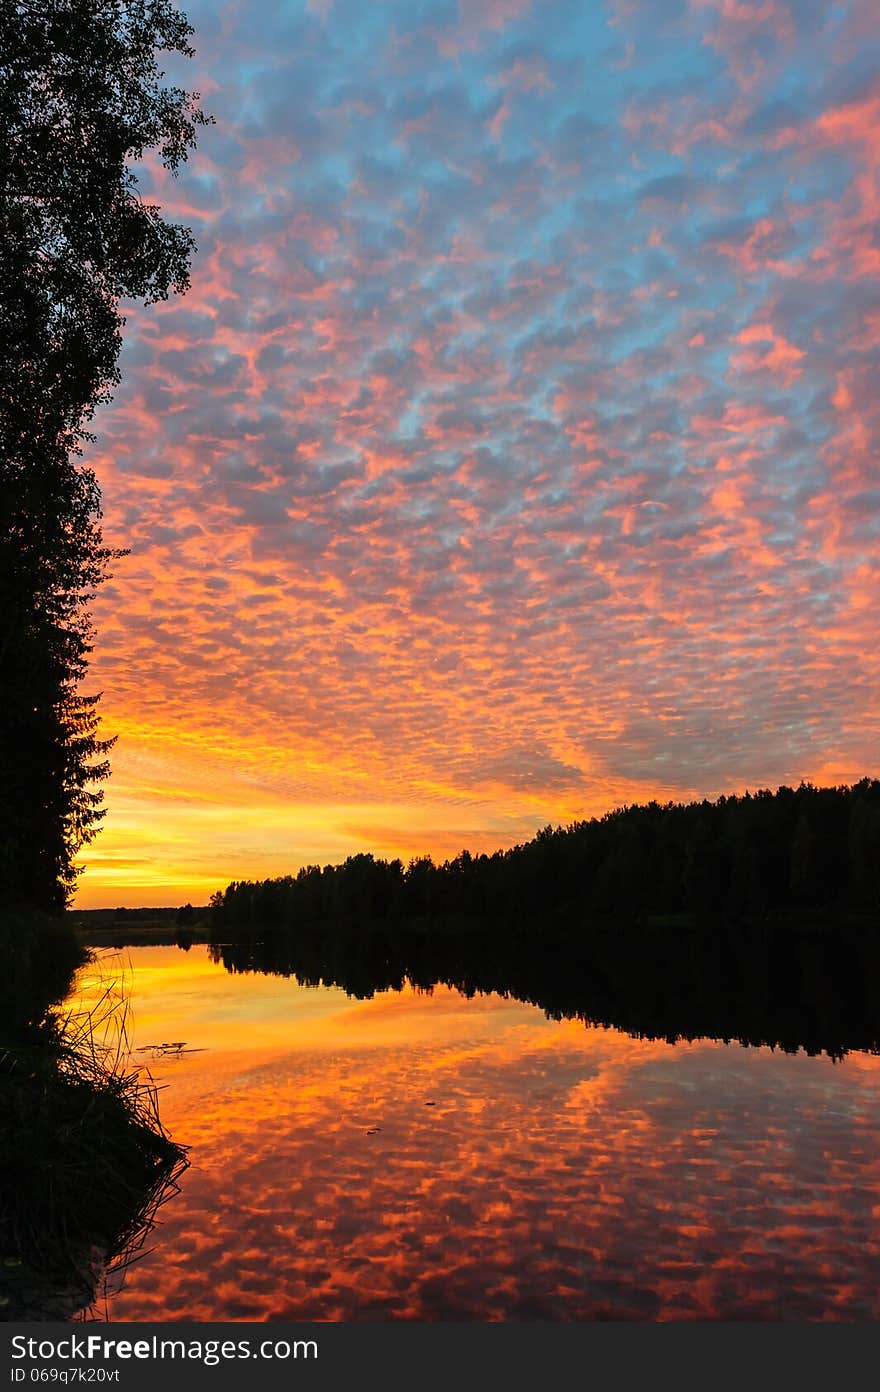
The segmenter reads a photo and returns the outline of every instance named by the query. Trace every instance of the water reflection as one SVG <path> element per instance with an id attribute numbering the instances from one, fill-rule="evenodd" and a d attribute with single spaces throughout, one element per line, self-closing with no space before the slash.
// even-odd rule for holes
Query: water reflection
<path id="1" fill-rule="evenodd" d="M 512 996 L 523 957 L 510 951 L 497 990 L 471 999 L 447 983 L 428 991 L 396 977 L 402 964 L 386 941 L 385 978 L 376 979 L 378 944 L 349 968 L 302 958 L 320 947 L 277 943 L 214 950 L 215 958 L 158 947 L 131 951 L 134 1045 L 177 1039 L 203 1051 L 151 1064 L 163 1084 L 163 1121 L 190 1148 L 192 1166 L 162 1225 L 155 1251 L 135 1266 L 109 1309 L 113 1319 L 318 1319 L 877 1318 L 880 1265 L 880 1109 L 877 1058 L 853 1052 L 843 1061 L 698 1041 L 676 1045 L 547 1015 Z M 570 971 L 555 985 L 535 984 L 533 997 L 561 1014 L 576 989 Z M 863 1036 L 835 1029 L 820 1042 L 816 996 L 808 1017 L 814 1044 L 840 1054 Z M 271 960 L 276 969 L 345 982 L 368 999 L 352 999 L 340 985 L 311 986 L 253 970 Z M 639 1033 L 667 1033 L 661 979 Z M 478 962 L 458 982 L 476 991 L 489 982 Z M 424 944 L 421 965 L 436 982 L 437 945 Z M 774 1027 L 775 1042 L 795 1041 L 798 1029 Z M 749 1026 L 768 1036 L 767 1008 Z M 856 1028 L 871 1040 L 868 1017 L 856 1017 Z M 695 999 L 690 1030 L 707 1006 Z"/>
<path id="2" fill-rule="evenodd" d="M 427 990 L 441 983 L 466 994 L 495 993 L 538 1006 L 550 1016 L 612 1026 L 640 1037 L 674 1041 L 710 1038 L 843 1057 L 850 1049 L 877 1051 L 880 1046 L 880 943 L 874 933 L 857 930 L 799 932 L 792 928 L 717 924 L 702 928 L 600 929 L 568 936 L 535 928 L 521 934 L 475 929 L 442 932 L 348 929 L 314 930 L 296 935 L 255 931 L 250 941 L 212 945 L 211 956 L 232 972 L 256 972 L 295 977 L 304 984 L 340 985 L 350 995 L 366 998 L 381 990 L 399 990 L 406 982 Z"/>

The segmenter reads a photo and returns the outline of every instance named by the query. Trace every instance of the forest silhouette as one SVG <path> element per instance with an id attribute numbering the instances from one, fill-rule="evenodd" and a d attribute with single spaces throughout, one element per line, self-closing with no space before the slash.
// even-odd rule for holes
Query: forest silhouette
<path id="1" fill-rule="evenodd" d="M 866 778 L 854 785 L 820 789 L 809 784 L 699 802 L 633 805 L 563 828 L 544 827 L 531 841 L 489 855 L 466 852 L 437 866 L 429 857 L 389 861 L 358 853 L 337 866 L 304 866 L 296 875 L 258 881 L 234 881 L 212 898 L 213 921 L 218 930 L 271 926 L 288 927 L 353 920 L 369 923 L 468 916 L 498 924 L 553 918 L 567 926 L 607 920 L 645 925 L 668 916 L 750 922 L 772 917 L 832 920 L 843 914 L 876 919 L 880 908 L 880 781 Z"/>

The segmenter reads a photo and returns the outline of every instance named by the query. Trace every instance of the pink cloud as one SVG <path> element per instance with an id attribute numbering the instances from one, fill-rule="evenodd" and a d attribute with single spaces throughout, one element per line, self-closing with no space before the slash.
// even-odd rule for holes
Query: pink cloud
<path id="1" fill-rule="evenodd" d="M 804 352 L 791 343 L 780 333 L 775 332 L 771 324 L 757 323 L 749 326 L 736 335 L 735 341 L 748 347 L 731 355 L 731 371 L 749 373 L 765 372 L 785 386 L 791 386 L 803 372 L 802 361 L 806 356 Z"/>

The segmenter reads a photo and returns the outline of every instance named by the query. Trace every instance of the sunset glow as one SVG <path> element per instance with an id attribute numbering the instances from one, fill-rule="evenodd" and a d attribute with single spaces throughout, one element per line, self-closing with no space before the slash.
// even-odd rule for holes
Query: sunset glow
<path id="1" fill-rule="evenodd" d="M 130 549 L 97 599 L 89 689 L 103 692 L 104 733 L 117 734 L 104 830 L 85 855 L 78 906 L 199 903 L 231 879 L 281 874 L 365 849 L 386 856 L 490 850 L 625 802 L 711 795 L 792 782 L 846 783 L 877 772 L 880 539 L 878 348 L 880 344 L 880 27 L 871 0 L 824 6 L 801 0 L 616 0 L 603 6 L 572 0 L 296 0 L 245 6 L 190 2 L 197 59 L 168 69 L 217 118 L 176 182 L 152 159 L 139 168 L 143 196 L 194 229 L 199 247 L 187 296 L 129 313 L 119 389 L 96 417 L 89 459 L 103 485 L 106 541 Z"/>

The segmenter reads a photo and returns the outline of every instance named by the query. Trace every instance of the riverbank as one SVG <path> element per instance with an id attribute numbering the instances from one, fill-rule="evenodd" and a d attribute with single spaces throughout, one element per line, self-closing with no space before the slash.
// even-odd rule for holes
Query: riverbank
<path id="1" fill-rule="evenodd" d="M 187 905 L 180 908 L 159 908 L 75 910 L 68 912 L 66 919 L 78 942 L 87 947 L 101 947 L 120 948 L 132 946 L 177 945 L 185 949 L 193 945 L 209 941 L 209 909 Z"/>
<path id="2" fill-rule="evenodd" d="M 185 1151 L 167 1136 L 159 1118 L 155 1090 L 146 1074 L 131 1065 L 126 1044 L 124 1002 L 109 993 L 88 1011 L 72 1012 L 58 1008 L 88 955 L 65 922 L 23 914 L 0 918 L 0 1107 L 4 1121 L 0 1155 L 0 1318 L 7 1320 L 67 1319 L 92 1303 L 105 1275 L 124 1266 L 150 1229 L 159 1205 L 172 1190 L 186 1164 Z"/>

